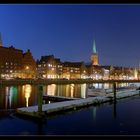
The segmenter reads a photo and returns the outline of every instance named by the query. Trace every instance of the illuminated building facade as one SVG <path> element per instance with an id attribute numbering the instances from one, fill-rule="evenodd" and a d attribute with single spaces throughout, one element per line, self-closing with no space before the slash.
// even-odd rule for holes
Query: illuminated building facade
<path id="1" fill-rule="evenodd" d="M 37 60 L 37 70 L 38 72 L 37 77 L 40 78 L 45 78 L 50 79 L 61 78 L 62 72 L 62 62 L 61 64 L 60 59 L 54 58 L 54 55 L 49 55 L 47 56 L 42 56 L 40 60 Z"/>
<path id="2" fill-rule="evenodd" d="M 86 73 L 87 75 L 85 64 L 84 66 L 84 62 L 61 62 L 60 59 L 54 57 L 54 55 L 51 55 L 47 56 L 42 56 L 40 60 L 37 60 L 37 70 L 38 72 L 37 77 L 40 78 L 54 79 L 57 78 L 61 79 L 62 78 L 71 79 L 82 78 L 86 78 Z"/>
<path id="3" fill-rule="evenodd" d="M 36 65 L 35 60 L 34 60 L 30 51 L 29 49 L 27 52 L 23 53 L 23 51 L 15 48 L 12 46 L 8 47 L 3 47 L 1 43 L 3 42 L 1 40 L 0 42 L 0 73 L 0 78 L 6 79 L 17 78 L 34 78 L 36 73 L 35 71 L 36 69 Z"/>
<path id="4" fill-rule="evenodd" d="M 101 79 L 104 80 L 113 79 L 118 80 L 139 79 L 140 79 L 140 68 L 130 68 L 114 66 L 105 66 L 99 65 L 98 58 L 98 54 L 96 50 L 96 45 L 94 39 L 93 46 L 93 52 L 91 58 L 91 63 L 87 65 L 83 61 L 81 62 L 71 62 L 67 61 L 65 62 L 61 62 L 59 58 L 55 58 L 54 55 L 41 56 L 40 60 L 35 61 L 29 49 L 24 53 L 22 50 L 14 48 L 13 46 L 8 47 L 4 47 L 2 43 L 1 34 L 0 37 L 0 78 L 4 79 L 21 78 L 33 78 L 54 79 L 85 79 L 89 78 L 97 80 Z"/>
<path id="5" fill-rule="evenodd" d="M 83 79 L 87 78 L 87 69 L 84 63 L 85 62 L 64 62 L 63 65 L 63 76 L 61 77 L 68 79 L 78 79 L 82 78 Z"/>

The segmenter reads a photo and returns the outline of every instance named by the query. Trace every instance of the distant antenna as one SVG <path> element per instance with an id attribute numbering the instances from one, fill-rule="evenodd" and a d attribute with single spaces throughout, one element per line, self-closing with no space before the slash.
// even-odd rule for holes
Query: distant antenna
<path id="1" fill-rule="evenodd" d="M 4 46 L 2 45 L 2 41 L 1 32 L 0 34 L 0 46 Z"/>

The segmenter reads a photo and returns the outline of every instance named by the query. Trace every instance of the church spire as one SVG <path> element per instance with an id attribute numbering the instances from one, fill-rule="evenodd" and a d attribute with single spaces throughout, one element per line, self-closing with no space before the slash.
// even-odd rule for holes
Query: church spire
<path id="1" fill-rule="evenodd" d="M 4 45 L 2 45 L 2 41 L 1 32 L 0 34 L 0 47 Z"/>
<path id="2" fill-rule="evenodd" d="M 93 46 L 93 53 L 97 53 L 96 48 L 96 44 L 94 39 Z"/>
<path id="3" fill-rule="evenodd" d="M 93 42 L 93 52 L 91 56 L 91 59 L 92 65 L 99 65 L 98 62 L 98 54 L 97 53 L 95 39 Z"/>

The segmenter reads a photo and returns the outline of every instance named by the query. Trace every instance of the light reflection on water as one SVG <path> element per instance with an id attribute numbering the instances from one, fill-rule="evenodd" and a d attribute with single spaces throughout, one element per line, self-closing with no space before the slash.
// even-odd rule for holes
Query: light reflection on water
<path id="1" fill-rule="evenodd" d="M 31 85 L 27 84 L 28 85 L 23 85 L 22 87 L 24 94 L 26 102 L 26 107 L 28 107 L 29 97 L 30 99 L 32 89 Z"/>
<path id="2" fill-rule="evenodd" d="M 37 86 L 33 85 L 26 84 L 26 85 L 8 86 L 0 86 L 0 109 L 13 109 L 21 107 L 26 107 L 34 105 L 37 105 L 38 101 L 37 98 L 38 90 Z M 106 84 L 70 84 L 58 85 L 54 84 L 43 86 L 43 93 L 44 95 L 59 96 L 69 97 L 80 98 L 86 98 L 87 96 L 87 90 L 90 86 L 94 86 L 96 88 L 102 88 L 107 89 L 112 88 L 112 85 L 110 84 L 104 83 Z M 118 87 L 126 86 L 130 85 L 127 83 L 117 84 Z M 139 82 L 135 84 L 138 86 L 140 86 Z"/>

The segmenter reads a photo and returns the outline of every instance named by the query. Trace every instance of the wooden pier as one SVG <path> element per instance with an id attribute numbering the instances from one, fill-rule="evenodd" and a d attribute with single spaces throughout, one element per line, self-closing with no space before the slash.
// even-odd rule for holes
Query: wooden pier
<path id="1" fill-rule="evenodd" d="M 43 98 L 44 100 L 55 101 L 59 102 L 60 101 L 64 101 L 75 100 L 82 99 L 80 98 L 74 98 L 70 97 L 58 96 L 44 95 L 43 94 Z"/>
<path id="2" fill-rule="evenodd" d="M 38 104 L 37 106 L 33 106 L 27 107 L 19 108 L 16 110 L 17 114 L 26 115 L 26 116 L 39 117 L 39 118 L 46 115 L 47 114 L 53 113 L 57 112 L 62 111 L 73 109 L 75 109 L 81 107 L 97 104 L 99 104 L 111 101 L 115 99 L 119 99 L 128 97 L 133 96 L 140 94 L 139 92 L 140 92 L 139 90 L 130 90 L 132 91 L 128 90 L 130 91 L 124 91 L 116 94 L 114 98 L 114 94 L 108 94 L 105 96 L 91 97 L 83 99 L 74 100 L 70 101 L 59 102 L 50 104 L 44 104 L 43 103 L 41 112 L 39 111 L 38 110 Z"/>

